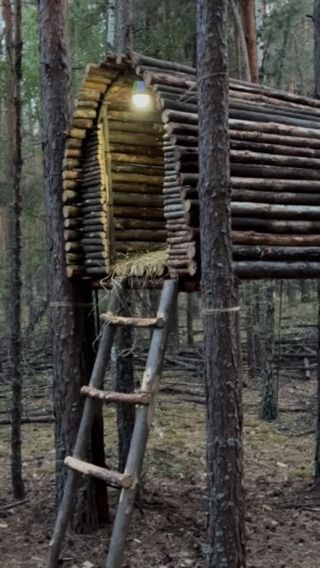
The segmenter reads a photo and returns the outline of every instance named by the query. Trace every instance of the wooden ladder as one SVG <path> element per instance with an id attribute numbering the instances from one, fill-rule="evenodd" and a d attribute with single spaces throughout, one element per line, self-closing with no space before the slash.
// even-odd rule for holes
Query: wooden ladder
<path id="1" fill-rule="evenodd" d="M 65 458 L 65 464 L 69 468 L 62 499 L 56 519 L 53 535 L 49 545 L 47 568 L 56 568 L 64 536 L 73 511 L 78 475 L 81 474 L 93 476 L 103 480 L 109 485 L 119 487 L 121 491 L 105 566 L 107 568 L 121 568 L 125 545 L 134 504 L 150 428 L 154 403 L 154 395 L 157 393 L 169 329 L 170 314 L 176 302 L 178 287 L 177 281 L 169 280 L 164 282 L 156 318 L 135 318 L 116 315 L 120 307 L 122 287 L 113 288 L 108 313 L 101 316 L 105 323 L 89 385 L 81 388 L 81 392 L 86 398 L 78 432 L 72 456 Z M 91 464 L 85 461 L 87 449 L 94 417 L 96 400 L 112 403 L 124 403 L 137 405 L 135 416 L 135 422 L 125 470 L 121 473 Z M 147 360 L 140 391 L 133 394 L 102 391 L 106 366 L 109 361 L 116 327 L 126 325 L 141 327 L 148 327 L 153 329 Z"/>

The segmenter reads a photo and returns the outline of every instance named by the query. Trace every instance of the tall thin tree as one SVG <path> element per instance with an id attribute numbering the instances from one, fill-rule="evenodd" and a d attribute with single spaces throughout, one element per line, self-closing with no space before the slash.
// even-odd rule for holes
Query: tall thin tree
<path id="1" fill-rule="evenodd" d="M 5 24 L 5 40 L 8 66 L 7 67 L 7 130 L 6 134 L 7 142 L 7 179 L 12 200 L 9 217 L 10 281 L 10 366 L 12 385 L 12 420 L 11 443 L 11 474 L 14 496 L 19 499 L 24 497 L 24 485 L 22 477 L 21 444 L 22 383 L 21 320 L 21 176 L 22 170 L 21 131 L 21 99 L 22 65 L 21 16 L 21 0 L 3 0 L 3 16 Z"/>
<path id="2" fill-rule="evenodd" d="M 48 258 L 47 265 L 53 350 L 54 382 L 55 441 L 56 451 L 56 504 L 58 505 L 62 497 L 66 472 L 63 463 L 65 456 L 71 453 L 78 427 L 81 412 L 80 387 L 89 379 L 92 366 L 92 352 L 91 347 L 94 336 L 91 320 L 87 316 L 92 300 L 90 291 L 83 282 L 69 280 L 66 276 L 63 232 L 64 228 L 62 210 L 62 170 L 65 136 L 70 116 L 70 101 L 69 97 L 70 77 L 70 62 L 67 37 L 67 0 L 39 0 L 40 46 L 43 112 L 44 180 Z M 104 483 L 95 484 L 85 481 L 78 499 L 76 513 L 73 522 L 74 528 L 79 531 L 88 530 L 96 526 L 98 521 L 106 518 L 107 510 L 107 498 Z M 101 430 L 97 428 L 93 434 L 94 442 L 92 450 L 95 463 L 104 465 Z"/>
<path id="3" fill-rule="evenodd" d="M 315 461 L 315 473 L 314 471 L 316 485 L 320 488 L 320 282 L 319 279 L 317 284 L 318 308 L 318 358 L 317 381 L 318 381 L 317 388 L 317 419 L 316 438 Z M 314 28 L 314 91 L 315 97 L 320 99 L 320 0 L 314 0 L 314 10 L 313 14 Z"/>
<path id="4" fill-rule="evenodd" d="M 248 57 L 250 70 L 251 80 L 252 82 L 257 83 L 259 82 L 259 73 L 258 54 L 257 41 L 256 18 L 256 4 L 255 0 L 242 0 L 241 4 L 242 10 L 242 17 L 244 33 L 247 47 Z"/>
<path id="5" fill-rule="evenodd" d="M 132 0 L 117 0 L 117 51 L 120 53 L 124 53 L 132 48 L 133 44 L 133 38 L 132 15 Z"/>
<path id="6" fill-rule="evenodd" d="M 132 329 L 129 327 L 120 327 L 117 333 L 117 337 L 116 346 L 114 352 L 114 377 L 116 390 L 123 392 L 132 392 L 134 388 L 133 337 Z M 118 445 L 118 466 L 120 471 L 124 470 L 129 449 L 134 423 L 134 407 L 129 405 L 121 405 L 117 405 Z M 128 52 L 132 47 L 133 42 L 132 29 L 132 5 L 131 0 L 117 0 L 117 17 L 116 50 L 121 54 Z M 131 307 L 130 296 L 129 292 L 126 304 L 123 308 L 123 312 L 127 314 Z"/>
<path id="7" fill-rule="evenodd" d="M 243 568 L 245 563 L 244 526 L 242 477 L 242 415 L 239 354 L 239 325 L 238 302 L 232 265 L 229 144 L 228 129 L 228 66 L 227 43 L 227 0 L 198 0 L 197 32 L 198 36 L 197 60 L 198 64 L 199 149 L 200 169 L 199 189 L 201 232 L 202 310 L 204 327 L 207 433 L 207 492 L 208 504 L 206 566 L 213 567 Z"/>

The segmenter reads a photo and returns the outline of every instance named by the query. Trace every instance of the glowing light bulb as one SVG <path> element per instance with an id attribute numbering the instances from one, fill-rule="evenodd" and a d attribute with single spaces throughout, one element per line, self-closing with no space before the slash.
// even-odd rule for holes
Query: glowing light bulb
<path id="1" fill-rule="evenodd" d="M 147 93 L 145 85 L 143 81 L 135 81 L 133 89 L 132 102 L 135 107 L 139 109 L 146 109 L 150 107 L 151 103 L 151 98 L 149 94 Z"/>

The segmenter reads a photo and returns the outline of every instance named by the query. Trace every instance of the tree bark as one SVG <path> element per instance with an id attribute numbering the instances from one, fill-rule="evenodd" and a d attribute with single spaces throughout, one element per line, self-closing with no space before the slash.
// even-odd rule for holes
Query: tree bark
<path id="1" fill-rule="evenodd" d="M 199 182 L 201 239 L 202 309 L 204 329 L 207 424 L 207 482 L 208 504 L 206 566 L 241 568 L 245 566 L 244 521 L 242 479 L 243 475 L 242 454 L 242 416 L 239 335 L 238 300 L 232 267 L 231 242 L 230 174 L 228 126 L 228 67 L 227 44 L 227 0 L 198 0 L 198 55 L 199 133 L 200 178 Z"/>
<path id="2" fill-rule="evenodd" d="M 88 316 L 92 299 L 90 290 L 81 281 L 71 281 L 66 277 L 63 228 L 62 201 L 62 166 L 64 151 L 64 140 L 70 116 L 69 96 L 70 66 L 67 39 L 67 3 L 63 0 L 39 0 L 40 41 L 43 114 L 44 185 L 45 197 L 48 261 L 47 265 L 53 351 L 54 381 L 55 442 L 56 452 L 56 504 L 58 505 L 62 497 L 65 478 L 64 458 L 71 453 L 77 432 L 82 406 L 80 399 L 80 387 L 89 380 L 92 364 L 92 332 L 88 333 L 87 328 L 92 329 Z M 73 525 L 79 531 L 91 530 L 101 521 L 106 519 L 108 509 L 106 491 L 104 486 L 85 481 L 81 486 Z M 101 431 L 99 436 L 95 436 L 95 446 L 92 450 L 92 455 L 99 455 L 101 463 L 95 465 L 104 465 L 103 449 L 101 445 L 102 438 Z"/>
<path id="3" fill-rule="evenodd" d="M 318 364 L 317 373 L 317 412 L 316 435 L 315 460 L 314 474 L 315 484 L 318 489 L 320 489 L 320 282 L 318 279 L 317 286 L 318 312 L 318 341 L 317 360 Z M 320 7 L 320 2 L 315 2 L 318 3 Z"/>
<path id="4" fill-rule="evenodd" d="M 194 294 L 192 293 L 188 293 L 187 296 L 187 304 L 186 308 L 187 312 L 187 343 L 188 347 L 192 347 L 194 346 L 193 325 L 193 314 L 194 298 Z"/>
<path id="5" fill-rule="evenodd" d="M 317 422 L 316 437 L 315 460 L 315 465 L 314 474 L 316 486 L 320 489 L 320 283 L 318 279 L 317 293 L 318 301 L 318 358 L 317 381 Z M 313 14 L 314 30 L 314 71 L 315 97 L 320 99 L 320 0 L 314 0 L 314 10 Z"/>
<path id="6" fill-rule="evenodd" d="M 255 83 L 259 83 L 259 70 L 258 59 L 257 42 L 256 19 L 256 9 L 255 0 L 242 0 L 242 18 L 245 38 L 246 42 L 249 64 L 250 69 L 251 81 Z"/>
<path id="7" fill-rule="evenodd" d="M 229 0 L 230 2 L 232 12 L 235 26 L 236 26 L 241 47 L 243 59 L 244 72 L 245 80 L 247 81 L 251 81 L 251 73 L 249 57 L 248 50 L 241 17 L 236 1 L 237 0 Z"/>
<path id="8" fill-rule="evenodd" d="M 22 163 L 21 140 L 21 98 L 22 64 L 21 15 L 21 0 L 3 0 L 3 14 L 5 25 L 5 38 L 7 61 L 7 126 L 6 130 L 7 148 L 7 180 L 12 201 L 9 218 L 10 278 L 10 339 L 10 370 L 12 385 L 12 417 L 11 440 L 11 475 L 13 491 L 15 498 L 20 499 L 24 498 L 25 492 L 22 475 L 21 440 L 22 385 L 21 318 L 21 181 Z"/>
<path id="9" fill-rule="evenodd" d="M 120 327 L 117 331 L 116 343 L 113 351 L 114 365 L 113 369 L 115 386 L 116 391 L 129 393 L 134 391 L 134 380 L 133 345 L 133 333 L 132 328 L 126 328 Z M 119 471 L 123 471 L 126 463 L 131 440 L 134 423 L 135 414 L 133 406 L 125 405 L 117 405 L 118 445 L 118 457 Z M 132 48 L 133 39 L 132 34 L 132 4 L 131 0 L 117 0 L 117 50 L 120 54 L 126 52 Z M 128 302 L 123 311 L 123 315 L 129 315 L 132 303 L 132 298 Z"/>
<path id="10" fill-rule="evenodd" d="M 120 54 L 132 49 L 133 41 L 132 18 L 132 0 L 117 0 L 117 50 Z"/>
<path id="11" fill-rule="evenodd" d="M 269 421 L 276 419 L 278 412 L 278 386 L 277 375 L 274 371 L 274 313 L 275 291 L 274 282 L 271 281 L 266 284 L 264 291 L 264 315 L 263 320 L 262 375 L 262 388 L 261 411 L 261 419 Z"/>

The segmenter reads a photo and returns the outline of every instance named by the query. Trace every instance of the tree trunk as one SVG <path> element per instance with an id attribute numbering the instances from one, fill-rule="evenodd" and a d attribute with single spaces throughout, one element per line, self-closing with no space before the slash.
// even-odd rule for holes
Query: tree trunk
<path id="1" fill-rule="evenodd" d="M 318 362 L 317 375 L 317 413 L 316 436 L 315 461 L 315 467 L 314 472 L 315 484 L 320 490 L 320 282 L 318 279 L 317 287 L 318 309 L 318 343 L 317 358 Z M 320 5 L 320 2 L 316 2 L 316 4 Z M 319 8 L 320 13 L 320 6 Z M 320 17 L 319 22 L 320 24 Z M 320 48 L 320 42 L 319 45 Z"/>
<path id="2" fill-rule="evenodd" d="M 56 462 L 56 505 L 61 501 L 66 472 L 63 463 L 65 456 L 71 453 L 77 432 L 82 406 L 80 399 L 80 387 L 89 380 L 92 364 L 91 349 L 92 335 L 88 337 L 87 332 L 88 322 L 87 317 L 91 307 L 91 293 L 85 283 L 69 280 L 66 276 L 64 249 L 62 203 L 62 166 L 64 150 L 64 140 L 70 115 L 69 98 L 70 68 L 67 40 L 67 4 L 65 0 L 39 0 L 40 40 L 43 110 L 44 187 L 45 197 L 48 262 L 48 280 L 52 337 L 53 343 L 54 397 Z M 84 481 L 80 493 L 75 519 L 75 526 L 78 531 L 90 530 L 96 526 L 99 520 L 105 520 L 107 512 L 107 495 L 104 486 Z M 103 456 L 103 447 L 93 449 L 92 454 Z M 102 434 L 95 438 L 95 444 L 101 444 Z M 102 462 L 95 465 L 104 465 L 104 458 Z"/>
<path id="3" fill-rule="evenodd" d="M 257 43 L 256 20 L 256 9 L 255 0 L 242 0 L 242 17 L 244 32 L 246 43 L 250 69 L 251 81 L 255 83 L 259 83 L 259 71 L 258 58 Z"/>
<path id="4" fill-rule="evenodd" d="M 170 327 L 168 343 L 168 352 L 176 355 L 179 351 L 180 347 L 179 324 L 179 314 L 178 297 L 171 314 Z"/>
<path id="5" fill-rule="evenodd" d="M 128 328 L 120 327 L 117 331 L 116 343 L 114 350 L 114 375 L 115 389 L 120 392 L 134 392 L 134 369 L 132 349 L 133 349 L 133 333 L 132 328 Z M 120 471 L 123 471 L 126 463 L 134 424 L 134 408 L 127 405 L 117 405 L 117 412 L 118 436 L 119 437 L 118 448 L 118 459 Z M 132 5 L 131 0 L 117 0 L 117 52 L 124 53 L 132 48 Z M 125 308 L 124 315 L 127 315 L 131 308 L 130 300 Z"/>
<path id="6" fill-rule="evenodd" d="M 107 51 L 112 51 L 114 48 L 115 31 L 116 21 L 116 0 L 108 0 L 107 3 L 106 16 L 107 42 L 106 40 Z"/>
<path id="7" fill-rule="evenodd" d="M 251 81 L 251 74 L 249 57 L 246 40 L 243 27 L 240 13 L 237 5 L 236 0 L 230 0 L 230 3 L 234 21 L 235 26 L 237 30 L 237 33 L 241 47 L 243 59 L 244 71 L 245 81 Z"/>
<path id="8" fill-rule="evenodd" d="M 239 367 L 239 328 L 238 303 L 232 266 L 231 241 L 230 175 L 228 125 L 228 76 L 227 41 L 227 0 L 198 0 L 198 50 L 199 136 L 200 177 L 199 181 L 201 233 L 202 310 L 204 328 L 207 426 L 207 481 L 208 503 L 206 565 L 212 567 L 244 568 L 245 562 L 243 493 L 242 436 L 241 374 Z"/>
<path id="9" fill-rule="evenodd" d="M 244 285 L 244 289 L 246 310 L 246 317 L 245 321 L 246 325 L 247 356 L 248 374 L 250 379 L 255 379 L 257 375 L 256 362 L 255 339 L 256 338 L 255 327 L 254 308 L 252 290 L 252 283 L 249 282 Z"/>
<path id="10" fill-rule="evenodd" d="M 115 363 L 116 371 L 116 391 L 120 392 L 129 393 L 134 391 L 134 381 L 133 344 L 133 337 L 132 328 L 124 326 L 118 329 L 116 359 Z M 133 405 L 119 404 L 117 406 L 118 447 L 118 467 L 120 472 L 124 471 L 129 450 L 134 423 L 135 413 Z M 125 310 L 123 310 L 123 315 L 128 315 L 130 312 L 127 305 Z"/>
<path id="11" fill-rule="evenodd" d="M 315 483 L 320 488 L 320 282 L 318 281 L 317 291 L 318 303 L 318 358 L 317 381 L 318 381 L 317 388 L 317 425 L 316 438 L 315 461 Z M 314 40 L 315 44 L 314 49 L 314 73 L 315 93 L 315 97 L 320 99 L 320 0 L 314 0 L 314 10 L 313 14 L 314 28 Z"/>
<path id="12" fill-rule="evenodd" d="M 268 282 L 265 287 L 264 294 L 263 340 L 262 367 L 262 389 L 261 412 L 261 418 L 268 421 L 276 419 L 278 412 L 278 386 L 277 373 L 274 372 L 274 310 L 275 308 L 274 303 L 275 291 L 274 282 Z"/>
<path id="13" fill-rule="evenodd" d="M 117 51 L 120 53 L 124 53 L 131 49 L 133 44 L 132 21 L 132 0 L 117 0 Z"/>
<path id="14" fill-rule="evenodd" d="M 192 293 L 188 293 L 187 296 L 187 343 L 188 347 L 193 347 L 194 345 L 193 328 L 193 316 L 194 294 Z"/>
<path id="15" fill-rule="evenodd" d="M 256 371 L 258 376 L 262 375 L 261 374 L 262 368 L 262 347 L 261 343 L 262 325 L 262 320 L 261 297 L 261 283 L 257 282 L 253 282 L 253 286 L 252 288 L 253 292 L 254 306 L 254 341 L 255 357 Z"/>
<path id="16" fill-rule="evenodd" d="M 25 493 L 22 475 L 21 443 L 22 385 L 21 321 L 21 178 L 22 164 L 21 141 L 21 93 L 22 71 L 21 12 L 21 0 L 3 0 L 3 14 L 5 25 L 5 37 L 8 68 L 7 81 L 7 130 L 6 134 L 7 144 L 7 163 L 8 167 L 7 178 L 12 203 L 9 218 L 10 284 L 10 370 L 12 385 L 12 419 L 11 442 L 11 474 L 13 491 L 15 498 L 22 499 Z"/>

